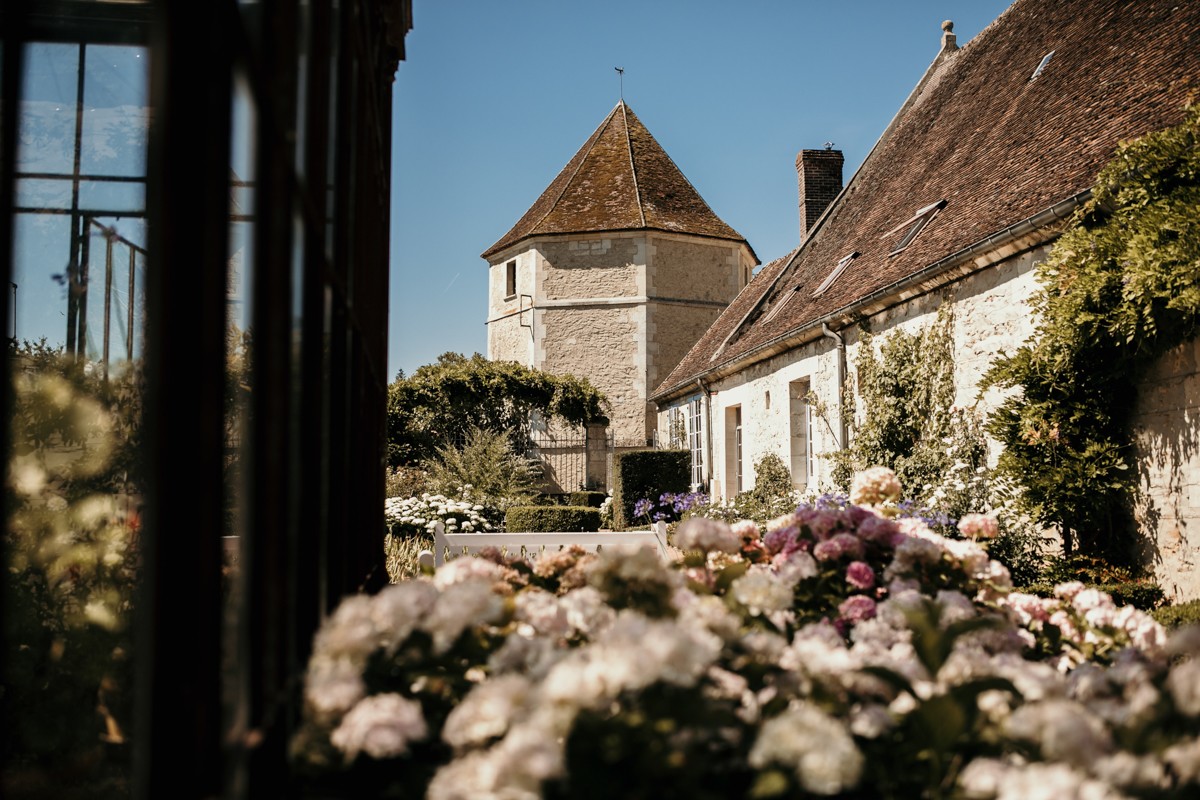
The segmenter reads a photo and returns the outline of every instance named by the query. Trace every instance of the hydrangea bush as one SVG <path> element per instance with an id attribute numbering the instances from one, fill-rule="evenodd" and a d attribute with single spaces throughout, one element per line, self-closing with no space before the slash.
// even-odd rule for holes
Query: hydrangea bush
<path id="1" fill-rule="evenodd" d="M 385 499 L 385 520 L 390 534 L 394 536 L 412 536 L 432 533 L 438 521 L 442 522 L 447 533 L 493 531 L 495 527 L 488 517 L 488 510 L 484 505 L 467 500 L 450 498 L 439 494 L 425 493 L 414 497 L 394 497 Z"/>
<path id="2" fill-rule="evenodd" d="M 294 750 L 315 781 L 329 781 L 363 795 L 451 798 L 749 797 L 1184 798 L 1200 793 L 1200 625 L 1170 635 L 1148 615 L 1078 583 L 1061 584 L 1050 599 L 1015 592 L 1006 568 L 987 555 L 995 521 L 983 515 L 960 520 L 962 539 L 946 538 L 915 517 L 901 517 L 894 475 L 872 470 L 855 481 L 854 502 L 807 504 L 765 525 L 690 517 L 676 531 L 677 559 L 662 559 L 654 549 L 605 548 L 595 555 L 573 547 L 529 562 L 493 554 L 457 560 L 372 596 L 349 596 L 318 632 L 305 681 L 306 716 Z"/>

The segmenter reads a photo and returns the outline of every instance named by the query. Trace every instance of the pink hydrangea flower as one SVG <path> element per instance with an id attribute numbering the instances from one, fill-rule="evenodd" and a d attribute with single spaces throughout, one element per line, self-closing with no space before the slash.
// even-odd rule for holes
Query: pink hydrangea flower
<path id="1" fill-rule="evenodd" d="M 895 522 L 890 519 L 872 514 L 865 518 L 858 524 L 857 533 L 862 540 L 895 547 L 904 536 Z"/>
<path id="2" fill-rule="evenodd" d="M 999 527 L 996 518 L 989 515 L 976 513 L 970 513 L 963 516 L 958 523 L 958 529 L 964 536 L 978 540 L 990 540 L 999 535 Z"/>
<path id="3" fill-rule="evenodd" d="M 846 533 L 840 533 L 829 539 L 818 543 L 813 547 L 813 555 L 819 561 L 826 561 L 835 560 L 848 556 L 852 558 L 861 558 L 863 554 L 863 545 L 860 539 L 855 535 Z"/>
<path id="4" fill-rule="evenodd" d="M 866 595 L 853 595 L 839 605 L 838 610 L 840 619 L 852 624 L 871 619 L 876 616 L 876 602 Z"/>
<path id="5" fill-rule="evenodd" d="M 876 578 L 874 571 L 868 563 L 861 561 L 853 561 L 848 566 L 846 572 L 846 579 L 848 583 L 858 589 L 865 590 L 872 588 L 875 584 Z"/>

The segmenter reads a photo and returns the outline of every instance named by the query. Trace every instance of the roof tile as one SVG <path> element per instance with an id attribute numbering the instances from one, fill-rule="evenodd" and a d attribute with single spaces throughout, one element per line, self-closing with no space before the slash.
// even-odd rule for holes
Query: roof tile
<path id="1" fill-rule="evenodd" d="M 646 229 L 692 234 L 745 242 L 744 238 L 716 215 L 623 100 L 612 111 L 514 227 L 481 255 L 486 259 L 524 239 L 538 235 Z"/>
<path id="2" fill-rule="evenodd" d="M 791 257 L 768 288 L 751 283 L 725 312 L 654 393 L 657 397 L 690 383 L 710 370 L 748 358 L 785 336 L 813 328 L 836 312 L 1002 230 L 1087 189 L 1120 142 L 1179 122 L 1186 102 L 1200 89 L 1200 3 L 1169 0 L 1019 0 L 961 50 L 939 54 L 919 88 L 896 116 L 819 227 Z M 907 249 L 889 256 L 905 230 L 886 235 L 922 207 L 944 198 L 946 205 Z M 860 254 L 826 292 L 814 299 L 811 295 L 845 254 L 857 250 Z M 804 302 L 793 302 L 772 318 L 768 313 L 777 298 L 799 286 Z M 1029 78 L 1050 50 L 1055 55 L 1036 81 Z"/>

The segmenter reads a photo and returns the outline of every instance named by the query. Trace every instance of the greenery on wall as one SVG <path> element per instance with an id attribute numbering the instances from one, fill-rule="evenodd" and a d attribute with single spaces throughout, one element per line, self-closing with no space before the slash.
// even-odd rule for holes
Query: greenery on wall
<path id="1" fill-rule="evenodd" d="M 498 432 L 525 431 L 531 416 L 536 411 L 545 421 L 558 420 L 573 425 L 607 421 L 609 402 L 586 378 L 555 374 L 523 366 L 515 362 L 490 361 L 478 353 L 469 358 L 457 353 L 445 353 L 433 364 L 421 366 L 408 378 L 401 372 L 389 387 L 387 419 L 388 466 L 415 465 L 434 457 L 441 446 L 461 440 L 471 426 Z"/>
<path id="2" fill-rule="evenodd" d="M 1197 336 L 1200 306 L 1200 107 L 1190 106 L 1183 124 L 1122 145 L 1096 181 L 1090 198 L 1038 269 L 1039 290 L 1032 301 L 1039 322 L 1032 337 L 1013 353 L 997 360 L 982 384 L 1018 390 L 989 418 L 988 429 L 1004 446 L 997 471 L 1023 487 L 1023 501 L 1039 523 L 1060 528 L 1067 548 L 1119 559 L 1128 553 L 1130 499 L 1135 486 L 1130 425 L 1138 381 L 1157 356 Z"/>
<path id="3" fill-rule="evenodd" d="M 943 303 L 934 322 L 912 333 L 902 330 L 893 331 L 876 346 L 876 336 L 864 327 L 854 369 L 854 389 L 847 392 L 847 400 L 844 404 L 851 428 L 849 448 L 833 454 L 835 483 L 846 490 L 851 474 L 879 464 L 894 470 L 909 497 L 924 499 L 942 484 L 944 476 L 958 460 L 975 468 L 984 462 L 986 451 L 981 431 L 968 431 L 964 452 L 950 452 L 951 434 L 957 431 L 961 436 L 963 419 L 954 420 L 953 310 L 950 302 Z M 861 414 L 856 414 L 852 402 L 861 406 Z"/>

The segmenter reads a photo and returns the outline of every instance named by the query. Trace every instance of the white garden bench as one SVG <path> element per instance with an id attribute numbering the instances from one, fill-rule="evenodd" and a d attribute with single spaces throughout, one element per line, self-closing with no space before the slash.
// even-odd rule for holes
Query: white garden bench
<path id="1" fill-rule="evenodd" d="M 650 530 L 585 532 L 514 532 L 446 533 L 441 522 L 437 523 L 434 530 L 434 549 L 421 551 L 418 558 L 421 565 L 437 568 L 449 559 L 462 555 L 476 555 L 484 548 L 495 547 L 511 555 L 518 555 L 534 558 L 548 550 L 553 551 L 572 546 L 578 546 L 592 552 L 606 546 L 630 544 L 655 546 L 662 557 L 667 557 L 667 531 L 666 522 L 655 522 Z"/>

